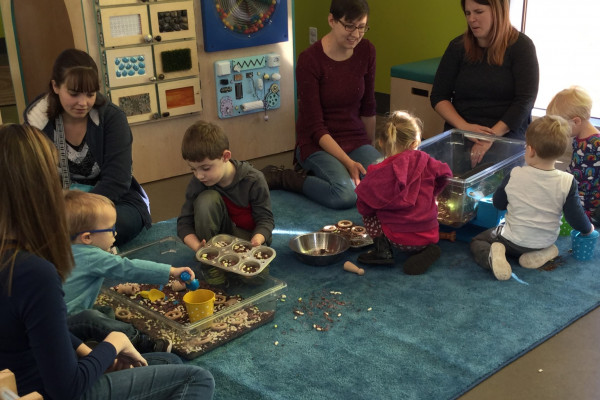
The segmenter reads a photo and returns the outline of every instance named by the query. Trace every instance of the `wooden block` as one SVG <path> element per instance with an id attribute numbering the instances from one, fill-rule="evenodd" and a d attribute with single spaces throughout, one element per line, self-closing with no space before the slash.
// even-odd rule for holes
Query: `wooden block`
<path id="1" fill-rule="evenodd" d="M 5 369 L 0 372 L 0 388 L 6 388 L 13 392 L 13 393 L 17 393 L 16 382 L 14 374 L 9 369 Z M 26 395 L 18 398 L 21 400 L 43 400 L 43 397 L 39 393 L 34 391 Z"/>
<path id="2" fill-rule="evenodd" d="M 39 393 L 34 391 L 26 395 L 19 398 L 19 400 L 43 400 L 43 398 Z"/>
<path id="3" fill-rule="evenodd" d="M 5 387 L 12 391 L 16 393 L 17 392 L 15 376 L 14 375 L 9 369 L 5 369 L 1 371 L 0 372 L 0 387 Z"/>
<path id="4" fill-rule="evenodd" d="M 15 105 L 16 101 L 9 66 L 0 66 L 0 106 L 4 106 Z"/>

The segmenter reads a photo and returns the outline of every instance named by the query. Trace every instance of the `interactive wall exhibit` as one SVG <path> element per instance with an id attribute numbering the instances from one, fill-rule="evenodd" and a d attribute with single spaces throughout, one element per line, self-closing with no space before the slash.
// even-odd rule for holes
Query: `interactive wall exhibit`
<path id="1" fill-rule="evenodd" d="M 194 4 L 193 0 L 95 0 L 98 40 L 102 58 L 102 70 L 105 89 L 114 103 L 124 110 L 130 123 L 148 122 L 184 114 L 200 112 L 202 107 L 198 52 Z M 280 55 L 273 53 L 254 53 L 248 48 L 288 40 L 287 0 L 201 0 L 204 51 L 209 52 L 239 49 L 239 57 L 214 62 L 214 75 L 216 90 L 217 113 L 219 118 L 229 118 L 256 112 L 264 112 L 268 121 L 267 111 L 280 108 Z"/>
<path id="2" fill-rule="evenodd" d="M 198 63 L 198 55 L 196 39 L 196 27 L 193 4 L 191 0 L 163 2 L 159 1 L 140 5 L 138 0 L 98 0 L 96 7 L 99 37 L 106 90 L 114 103 L 124 110 L 130 123 L 148 121 L 201 111 L 202 107 Z"/>

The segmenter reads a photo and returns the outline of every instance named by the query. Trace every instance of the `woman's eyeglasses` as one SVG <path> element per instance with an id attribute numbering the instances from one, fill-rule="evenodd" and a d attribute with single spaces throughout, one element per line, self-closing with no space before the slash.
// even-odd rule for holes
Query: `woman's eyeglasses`
<path id="1" fill-rule="evenodd" d="M 113 225 L 113 227 L 105 229 L 91 230 L 82 231 L 75 234 L 71 236 L 71 240 L 73 240 L 79 235 L 85 233 L 91 233 L 112 232 L 113 237 L 116 237 L 117 232 L 116 229 L 116 225 Z"/>
<path id="2" fill-rule="evenodd" d="M 357 26 L 353 24 L 347 24 L 341 21 L 342 20 L 337 20 L 337 22 L 341 24 L 347 32 L 351 33 L 355 31 L 357 29 L 359 33 L 363 34 L 367 32 L 370 28 L 368 25 L 358 26 Z"/>

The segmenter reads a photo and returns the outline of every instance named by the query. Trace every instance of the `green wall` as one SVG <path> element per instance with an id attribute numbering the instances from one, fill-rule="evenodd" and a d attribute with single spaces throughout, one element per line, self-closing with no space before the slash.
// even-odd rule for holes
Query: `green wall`
<path id="1" fill-rule="evenodd" d="M 395 65 L 441 56 L 450 40 L 463 32 L 467 25 L 458 0 L 454 1 L 442 0 L 369 0 L 370 10 L 369 24 L 371 28 L 365 36 L 375 45 L 377 52 L 377 69 L 375 87 L 377 92 L 390 94 L 390 68 Z M 296 56 L 309 45 L 308 27 L 317 27 L 319 39 L 329 32 L 330 28 L 327 22 L 330 0 L 294 0 L 295 24 L 295 46 Z"/>
<path id="2" fill-rule="evenodd" d="M 0 38 L 5 38 L 5 35 L 3 27 L 3 24 L 2 15 L 0 11 Z"/>

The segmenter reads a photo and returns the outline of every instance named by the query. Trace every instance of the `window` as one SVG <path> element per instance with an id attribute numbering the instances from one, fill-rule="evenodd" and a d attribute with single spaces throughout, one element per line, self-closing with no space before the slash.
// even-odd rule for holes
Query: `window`
<path id="1" fill-rule="evenodd" d="M 540 87 L 535 107 L 544 110 L 556 92 L 573 85 L 583 86 L 593 98 L 592 116 L 600 119 L 600 78 L 597 71 L 600 66 L 600 32 L 598 22 L 600 14 L 600 0 L 571 0 L 567 2 L 563 0 L 511 0 L 511 20 L 514 26 L 525 32 L 535 42 L 540 68 Z"/>

